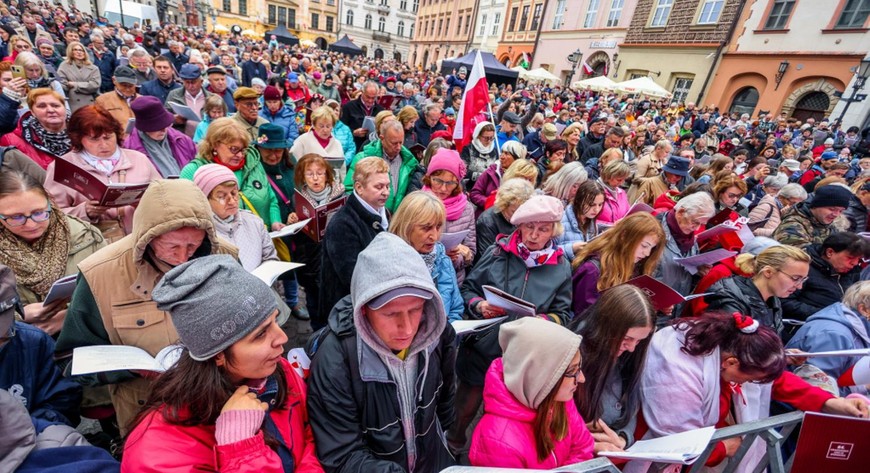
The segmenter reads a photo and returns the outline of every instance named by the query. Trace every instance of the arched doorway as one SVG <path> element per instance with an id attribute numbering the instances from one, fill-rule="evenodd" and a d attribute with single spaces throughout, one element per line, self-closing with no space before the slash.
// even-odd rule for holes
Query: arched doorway
<path id="1" fill-rule="evenodd" d="M 811 117 L 818 121 L 824 118 L 830 104 L 830 100 L 827 94 L 823 92 L 812 92 L 803 96 L 796 104 L 792 116 L 796 119 L 804 122 Z"/>
<path id="2" fill-rule="evenodd" d="M 326 50 L 327 48 L 327 40 L 322 37 L 318 37 L 315 41 L 316 44 L 319 49 Z"/>
<path id="3" fill-rule="evenodd" d="M 504 54 L 499 60 L 499 62 L 508 67 L 509 67 L 510 63 L 510 59 L 508 55 L 506 54 Z"/>
<path id="4" fill-rule="evenodd" d="M 756 107 L 759 97 L 758 90 L 754 87 L 745 87 L 737 92 L 733 100 L 728 113 L 736 113 L 741 114 L 746 113 L 752 116 Z"/>
<path id="5" fill-rule="evenodd" d="M 429 51 L 427 50 L 425 50 L 423 54 L 422 65 L 424 69 L 428 67 L 429 63 Z"/>
<path id="6" fill-rule="evenodd" d="M 596 77 L 606 75 L 608 70 L 608 66 L 610 62 L 609 56 L 604 51 L 598 51 L 591 54 L 585 62 L 587 64 L 592 68 L 592 73 L 586 75 L 582 64 L 578 65 L 578 70 L 580 74 L 581 78 L 590 77 Z"/>
<path id="7" fill-rule="evenodd" d="M 393 59 L 398 62 L 402 62 L 402 57 L 400 52 L 394 52 Z"/>
<path id="8" fill-rule="evenodd" d="M 363 57 L 367 57 L 368 47 L 366 46 L 361 46 L 362 54 Z"/>
<path id="9" fill-rule="evenodd" d="M 374 55 L 375 59 L 383 59 L 384 57 L 384 53 L 382 49 L 381 48 L 377 48 L 376 50 L 375 48 Z"/>

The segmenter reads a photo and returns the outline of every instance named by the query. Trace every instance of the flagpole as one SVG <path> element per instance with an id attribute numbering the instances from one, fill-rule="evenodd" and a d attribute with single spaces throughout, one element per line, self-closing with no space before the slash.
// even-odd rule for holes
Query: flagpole
<path id="1" fill-rule="evenodd" d="M 492 111 L 491 103 L 488 99 L 487 104 L 487 105 L 489 113 L 489 117 L 495 127 L 494 118 L 495 118 Z M 497 153 L 500 157 L 501 154 L 500 147 L 497 137 L 497 132 L 494 137 L 494 141 L 496 146 L 497 152 Z"/>

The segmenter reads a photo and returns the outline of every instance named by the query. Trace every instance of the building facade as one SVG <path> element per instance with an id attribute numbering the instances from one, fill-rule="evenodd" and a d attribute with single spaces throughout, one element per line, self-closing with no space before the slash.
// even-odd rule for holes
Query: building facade
<path id="1" fill-rule="evenodd" d="M 250 30 L 262 35 L 268 28 L 264 21 L 265 19 L 261 12 L 266 12 L 266 0 L 213 0 L 213 4 L 216 14 L 215 22 L 229 29 L 238 26 L 242 31 L 246 30 Z M 295 1 L 283 0 L 278 0 L 288 8 L 298 9 Z M 274 0 L 269 1 L 275 4 Z"/>
<path id="2" fill-rule="evenodd" d="M 497 49 L 502 35 L 505 22 L 506 0 L 478 0 L 477 5 L 476 13 L 473 18 L 474 26 L 468 50 L 477 49 L 486 52 L 495 53 Z"/>
<path id="3" fill-rule="evenodd" d="M 551 0 L 548 4 L 543 17 L 543 25 L 534 57 L 533 68 L 542 67 L 568 83 L 588 77 L 604 75 L 619 77 L 619 46 L 624 40 L 638 0 Z M 578 51 L 583 56 L 576 64 L 569 61 L 567 56 Z M 584 72 L 584 61 L 592 71 L 588 74 Z"/>
<path id="4" fill-rule="evenodd" d="M 357 46 L 361 47 L 367 57 L 380 58 L 391 58 L 401 62 L 409 61 L 411 39 L 415 33 L 416 17 L 421 0 L 341 0 L 339 36 L 346 34 Z"/>
<path id="5" fill-rule="evenodd" d="M 506 15 L 502 35 L 495 53 L 496 58 L 508 67 L 512 67 L 522 64 L 525 60 L 531 64 L 537 37 L 540 30 L 545 4 L 554 0 L 506 0 Z"/>
<path id="6" fill-rule="evenodd" d="M 417 15 L 417 27 L 411 43 L 411 64 L 417 67 L 428 67 L 440 60 L 464 55 L 467 51 L 473 31 L 473 17 L 477 0 L 462 0 L 430 1 L 424 0 L 420 6 Z"/>
<path id="7" fill-rule="evenodd" d="M 746 0 L 638 0 L 623 43 L 619 45 L 617 82 L 647 75 L 661 86 L 672 92 L 675 101 L 694 102 L 707 102 L 703 95 L 713 77 L 720 56 L 727 45 L 735 23 L 741 12 Z"/>
<path id="8" fill-rule="evenodd" d="M 723 56 L 707 95 L 708 103 L 715 103 L 723 110 L 758 115 L 767 112 L 777 114 L 782 112 L 801 120 L 813 117 L 818 120 L 833 114 L 842 94 L 854 76 L 853 71 L 870 49 L 870 20 L 867 15 L 870 2 L 865 2 L 861 12 L 860 2 L 844 0 L 748 0 L 731 43 Z M 860 125 L 863 120 L 852 118 L 858 122 L 846 123 Z M 858 110 L 862 104 L 852 104 Z"/>

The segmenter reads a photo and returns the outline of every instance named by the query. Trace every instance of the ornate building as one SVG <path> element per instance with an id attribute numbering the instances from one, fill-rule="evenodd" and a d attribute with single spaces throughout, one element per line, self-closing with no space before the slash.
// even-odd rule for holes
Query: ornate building
<path id="1" fill-rule="evenodd" d="M 417 21 L 418 27 L 412 40 L 411 57 L 410 62 L 417 67 L 428 67 L 438 60 L 465 55 L 473 32 L 473 21 L 475 5 L 480 0 L 454 0 L 438 1 L 424 0 L 417 13 Z"/>
<path id="2" fill-rule="evenodd" d="M 534 51 L 537 37 L 541 29 L 545 0 L 507 0 L 505 23 L 500 41 L 495 53 L 496 58 L 501 62 L 509 67 L 513 67 L 527 61 L 531 64 L 531 57 Z M 579 2 L 579 0 L 572 0 L 572 2 Z"/>
<path id="3" fill-rule="evenodd" d="M 409 57 L 411 39 L 414 35 L 417 12 L 419 7 L 419 0 L 341 0 L 339 36 L 346 34 L 356 45 L 362 48 L 366 56 L 377 58 L 393 58 L 399 61 L 407 61 Z"/>

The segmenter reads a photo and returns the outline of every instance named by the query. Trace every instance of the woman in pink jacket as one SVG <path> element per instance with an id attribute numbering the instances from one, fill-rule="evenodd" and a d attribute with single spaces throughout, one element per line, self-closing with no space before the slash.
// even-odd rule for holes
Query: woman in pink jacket
<path id="1" fill-rule="evenodd" d="M 122 127 L 105 109 L 97 105 L 85 105 L 72 114 L 67 128 L 70 139 L 72 151 L 57 159 L 71 163 L 85 171 L 91 177 L 105 184 L 114 183 L 145 184 L 162 177 L 147 156 L 136 151 L 121 148 L 124 136 Z M 63 176 L 57 174 L 57 162 L 52 162 L 47 169 L 45 187 L 57 205 L 62 211 L 92 224 L 100 229 L 107 241 L 111 243 L 130 233 L 136 205 L 113 207 L 102 206 L 84 194 L 60 182 Z"/>
<path id="2" fill-rule="evenodd" d="M 280 325 L 287 318 L 280 315 L 277 296 L 270 287 L 248 272 L 229 255 L 213 255 L 194 259 L 170 270 L 153 290 L 152 297 L 159 309 L 169 312 L 182 346 L 175 351 L 179 358 L 172 367 L 158 376 L 154 373 L 145 376 L 156 377 L 149 397 L 133 424 L 124 446 L 121 472 L 156 473 L 220 472 L 225 473 L 324 473 L 315 453 L 313 435 L 307 415 L 305 384 L 283 356 L 283 345 L 289 340 Z"/>
<path id="3" fill-rule="evenodd" d="M 592 459 L 594 441 L 573 400 L 574 392 L 584 379 L 581 369 L 580 343 L 582 338 L 569 330 L 554 323 L 534 317 L 524 317 L 501 326 L 498 338 L 504 356 L 495 360 L 488 370 L 483 393 L 484 413 L 473 434 L 469 457 L 473 466 L 530 469 L 551 469 Z"/>
<path id="4" fill-rule="evenodd" d="M 615 160 L 607 163 L 601 171 L 601 175 L 599 181 L 605 189 L 605 202 L 597 220 L 607 224 L 613 224 L 627 214 L 630 206 L 626 191 L 621 187 L 630 174 L 630 167 L 622 160 Z"/>

